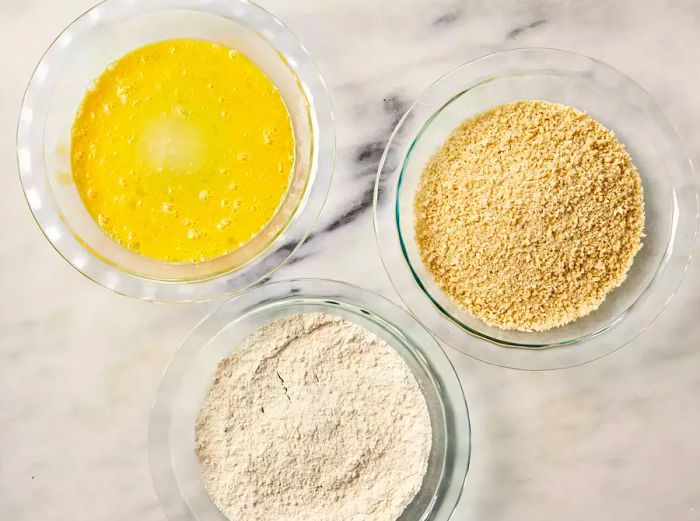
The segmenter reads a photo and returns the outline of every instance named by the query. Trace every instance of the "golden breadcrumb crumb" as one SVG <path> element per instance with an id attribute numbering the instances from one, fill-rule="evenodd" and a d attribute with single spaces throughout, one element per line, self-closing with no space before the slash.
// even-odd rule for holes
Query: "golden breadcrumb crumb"
<path id="1" fill-rule="evenodd" d="M 572 322 L 598 308 L 609 292 L 621 284 L 642 244 L 644 221 L 643 191 L 640 177 L 628 153 L 612 132 L 584 113 L 567 106 L 543 101 L 518 101 L 493 108 L 461 123 L 424 168 L 415 198 L 415 234 L 422 260 L 437 283 L 456 304 L 493 327 L 526 331 L 542 331 Z"/>

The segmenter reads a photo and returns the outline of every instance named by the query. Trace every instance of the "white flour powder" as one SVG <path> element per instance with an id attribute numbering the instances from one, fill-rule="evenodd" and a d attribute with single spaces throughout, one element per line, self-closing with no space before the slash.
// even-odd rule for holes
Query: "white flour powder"
<path id="1" fill-rule="evenodd" d="M 331 315 L 312 313 L 291 316 L 266 324 L 249 336 L 234 355 L 221 361 L 198 417 L 196 427 L 196 447 L 205 486 L 215 505 L 231 520 L 264 521 L 395 521 L 418 492 L 426 471 L 431 444 L 431 426 L 425 400 L 412 373 L 399 355 L 379 337 L 348 321 Z"/>

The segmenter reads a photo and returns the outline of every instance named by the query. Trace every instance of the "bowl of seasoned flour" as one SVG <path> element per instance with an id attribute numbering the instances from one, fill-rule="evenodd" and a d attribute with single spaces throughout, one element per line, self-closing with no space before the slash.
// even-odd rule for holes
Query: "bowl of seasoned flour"
<path id="1" fill-rule="evenodd" d="M 381 257 L 396 290 L 417 318 L 440 338 L 458 350 L 491 364 L 526 370 L 541 370 L 571 367 L 605 356 L 631 340 L 654 320 L 679 287 L 693 251 L 698 221 L 698 202 L 693 168 L 676 132 L 647 92 L 624 74 L 594 59 L 563 50 L 530 48 L 506 51 L 479 58 L 446 74 L 422 93 L 397 125 L 385 149 L 376 180 L 374 204 L 375 229 Z"/>
<path id="2" fill-rule="evenodd" d="M 149 437 L 149 457 L 154 485 L 168 518 L 184 520 L 359 520 L 368 521 L 449 520 L 460 496 L 470 461 L 470 422 L 465 398 L 453 367 L 433 337 L 408 313 L 384 298 L 363 289 L 333 280 L 301 279 L 257 286 L 224 304 L 196 326 L 174 354 L 160 385 L 151 418 Z"/>

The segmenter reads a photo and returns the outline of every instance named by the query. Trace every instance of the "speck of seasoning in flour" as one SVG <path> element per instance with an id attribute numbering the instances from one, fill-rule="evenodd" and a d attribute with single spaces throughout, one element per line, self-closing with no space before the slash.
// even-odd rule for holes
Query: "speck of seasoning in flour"
<path id="1" fill-rule="evenodd" d="M 623 282 L 634 258 L 642 245 L 644 213 L 642 183 L 629 155 L 612 132 L 586 114 L 568 106 L 542 101 L 519 101 L 495 107 L 463 122 L 428 162 L 423 170 L 415 198 L 415 235 L 423 263 L 445 293 L 459 306 L 491 326 L 524 331 L 542 331 L 569 323 L 597 309 L 609 293 Z"/>
<path id="2" fill-rule="evenodd" d="M 221 361 L 196 421 L 195 446 L 206 491 L 220 511 L 231 520 L 262 521 L 395 521 L 420 490 L 427 469 L 432 433 L 426 401 L 413 374 L 398 353 L 378 336 L 345 319 L 328 314 L 308 313 L 293 315 L 265 324 L 250 335 L 231 356 Z"/>

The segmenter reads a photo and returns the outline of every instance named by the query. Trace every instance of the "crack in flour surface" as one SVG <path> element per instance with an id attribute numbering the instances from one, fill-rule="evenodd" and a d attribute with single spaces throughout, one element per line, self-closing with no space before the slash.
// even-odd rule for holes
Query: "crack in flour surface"
<path id="1" fill-rule="evenodd" d="M 432 436 L 430 421 L 425 399 L 413 374 L 398 353 L 378 336 L 351 322 L 332 315 L 309 313 L 293 315 L 266 324 L 251 334 L 231 356 L 221 361 L 196 422 L 195 444 L 205 487 L 217 508 L 231 520 L 270 521 L 395 521 L 420 490 L 427 468 Z"/>

